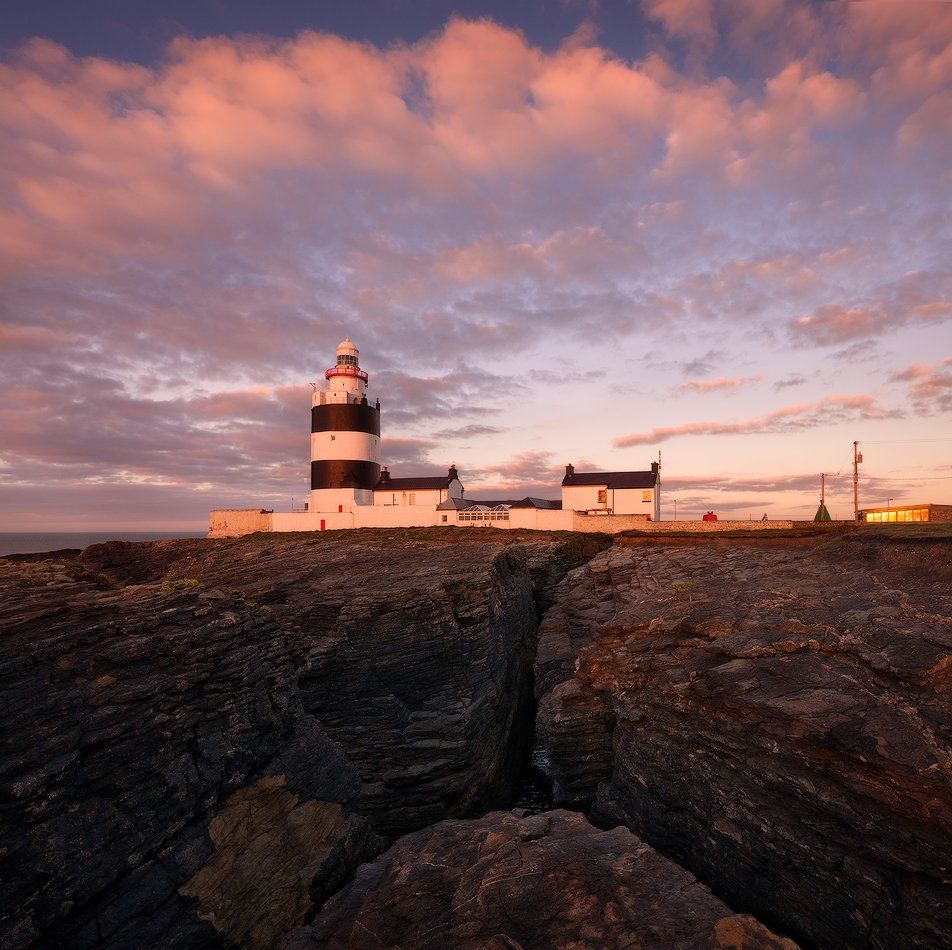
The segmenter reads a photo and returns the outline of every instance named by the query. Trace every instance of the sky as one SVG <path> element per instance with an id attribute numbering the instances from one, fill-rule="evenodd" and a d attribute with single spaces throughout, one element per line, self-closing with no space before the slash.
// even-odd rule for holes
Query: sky
<path id="1" fill-rule="evenodd" d="M 640 470 L 662 455 L 663 517 L 698 517 L 813 517 L 824 471 L 833 517 L 852 517 L 852 442 L 862 443 L 860 506 L 952 501 L 952 3 L 909 0 L 810 3 L 787 0 L 650 0 L 618 2 L 302 2 L 14 3 L 0 25 L 0 531 L 201 529 L 211 507 L 288 507 L 308 492 L 310 391 L 346 334 L 356 342 L 382 412 L 384 461 L 395 475 L 438 473 L 454 462 L 471 497 L 557 496 L 566 462 L 581 470 Z"/>

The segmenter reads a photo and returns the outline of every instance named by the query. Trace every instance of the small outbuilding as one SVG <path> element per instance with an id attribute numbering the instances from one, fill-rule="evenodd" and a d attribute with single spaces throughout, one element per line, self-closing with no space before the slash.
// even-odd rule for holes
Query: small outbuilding
<path id="1" fill-rule="evenodd" d="M 932 503 L 860 509 L 859 514 L 859 521 L 869 523 L 898 523 L 921 522 L 952 523 L 952 505 L 930 504 Z"/>

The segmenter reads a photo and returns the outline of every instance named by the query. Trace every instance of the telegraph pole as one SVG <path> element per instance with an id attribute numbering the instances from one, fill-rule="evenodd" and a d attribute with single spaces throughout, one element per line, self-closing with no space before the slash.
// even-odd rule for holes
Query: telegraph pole
<path id="1" fill-rule="evenodd" d="M 858 496 L 858 464 L 863 461 L 862 454 L 858 450 L 859 441 L 853 441 L 853 483 L 854 505 L 854 521 L 859 521 Z"/>
<path id="2" fill-rule="evenodd" d="M 825 473 L 821 473 L 821 506 L 825 506 Z"/>

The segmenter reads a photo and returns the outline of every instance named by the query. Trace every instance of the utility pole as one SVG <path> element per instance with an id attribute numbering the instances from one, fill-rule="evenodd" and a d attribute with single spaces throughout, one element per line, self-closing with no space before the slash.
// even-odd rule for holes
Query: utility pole
<path id="1" fill-rule="evenodd" d="M 859 521 L 858 494 L 858 464 L 863 461 L 862 453 L 858 449 L 859 441 L 853 441 L 853 483 L 854 505 L 854 521 Z"/>
<path id="2" fill-rule="evenodd" d="M 825 473 L 821 473 L 821 506 L 825 506 Z"/>

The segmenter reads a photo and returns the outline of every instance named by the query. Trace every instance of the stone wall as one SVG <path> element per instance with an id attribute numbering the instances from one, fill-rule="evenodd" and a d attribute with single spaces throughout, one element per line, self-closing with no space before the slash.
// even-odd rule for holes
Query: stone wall
<path id="1" fill-rule="evenodd" d="M 616 533 L 628 530 L 635 530 L 658 533 L 673 532 L 686 532 L 702 534 L 729 531 L 756 531 L 772 529 L 789 529 L 793 527 L 793 522 L 789 520 L 752 521 L 748 520 L 724 520 L 713 522 L 697 521 L 647 521 L 644 515 L 596 515 L 592 516 L 575 513 L 572 526 L 575 531 Z"/>
<path id="2" fill-rule="evenodd" d="M 260 531 L 272 531 L 272 513 L 261 509 L 217 509 L 210 512 L 208 538 L 222 538 L 235 537 Z"/>
<path id="3" fill-rule="evenodd" d="M 952 505 L 931 504 L 930 507 L 930 521 L 940 523 L 948 523 L 952 522 Z"/>
<path id="4" fill-rule="evenodd" d="M 260 531 L 288 532 L 315 531 L 330 530 L 357 528 L 431 527 L 441 524 L 443 514 L 448 517 L 446 524 L 458 524 L 458 513 L 452 510 L 441 512 L 430 506 L 358 506 L 353 511 L 337 512 L 299 512 L 271 513 L 256 509 L 218 509 L 211 512 L 209 538 L 235 537 Z M 795 522 L 787 520 L 749 521 L 648 521 L 645 515 L 587 515 L 569 510 L 539 509 L 511 509 L 509 521 L 480 523 L 466 522 L 461 524 L 461 528 L 492 527 L 503 529 L 527 528 L 536 530 L 616 533 L 633 529 L 652 532 L 681 532 L 702 533 L 793 528 Z"/>

